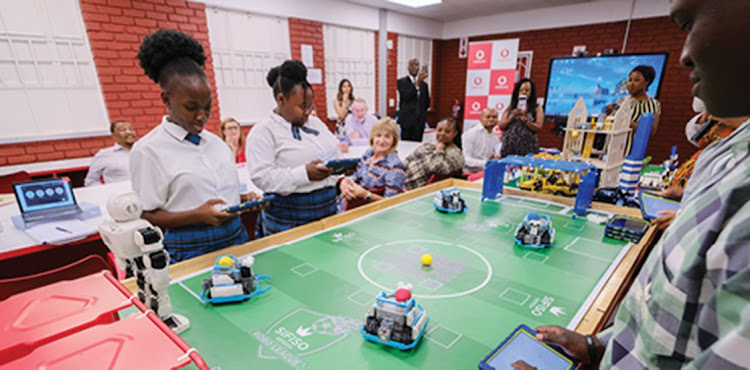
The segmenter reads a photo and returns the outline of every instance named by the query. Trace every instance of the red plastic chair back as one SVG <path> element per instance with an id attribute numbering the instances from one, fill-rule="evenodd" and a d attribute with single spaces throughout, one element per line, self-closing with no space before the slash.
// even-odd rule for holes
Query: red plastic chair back
<path id="1" fill-rule="evenodd" d="M 17 172 L 5 175 L 0 175 L 0 193 L 13 193 L 12 183 L 14 183 L 31 181 L 32 179 L 30 175 L 25 171 Z"/>
<path id="2" fill-rule="evenodd" d="M 109 264 L 100 255 L 90 255 L 75 262 L 47 271 L 36 274 L 4 279 L 0 279 L 0 301 L 1 301 L 13 295 L 64 280 L 72 280 L 95 273 L 102 270 L 110 270 Z"/>

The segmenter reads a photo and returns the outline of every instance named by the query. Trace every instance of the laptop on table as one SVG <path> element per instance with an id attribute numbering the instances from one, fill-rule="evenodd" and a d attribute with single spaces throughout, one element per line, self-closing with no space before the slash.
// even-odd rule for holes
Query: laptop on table
<path id="1" fill-rule="evenodd" d="M 16 183 L 13 184 L 14 193 L 23 219 L 26 222 L 39 221 L 48 219 L 67 218 L 72 218 L 82 213 L 82 210 L 77 203 L 70 182 L 60 179 L 49 179 L 39 181 Z"/>

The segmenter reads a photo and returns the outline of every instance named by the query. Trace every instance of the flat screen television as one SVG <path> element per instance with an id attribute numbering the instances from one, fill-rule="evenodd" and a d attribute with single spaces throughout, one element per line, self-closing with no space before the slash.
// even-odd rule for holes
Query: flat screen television
<path id="1" fill-rule="evenodd" d="M 545 116 L 558 120 L 565 119 L 579 98 L 583 96 L 589 115 L 597 115 L 603 112 L 607 105 L 629 95 L 626 88 L 628 77 L 633 68 L 639 65 L 649 65 L 655 69 L 656 75 L 654 80 L 647 90 L 648 95 L 658 98 L 668 55 L 667 51 L 660 53 L 610 55 L 595 57 L 565 57 L 551 58 L 544 106 Z"/>

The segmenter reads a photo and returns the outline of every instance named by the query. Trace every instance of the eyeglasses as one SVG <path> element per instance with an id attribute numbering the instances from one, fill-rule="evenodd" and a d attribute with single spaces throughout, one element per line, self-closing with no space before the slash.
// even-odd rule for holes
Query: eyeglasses
<path id="1" fill-rule="evenodd" d="M 235 131 L 240 129 L 240 127 L 238 126 L 227 126 L 223 128 L 225 129 L 223 130 L 231 130 Z"/>

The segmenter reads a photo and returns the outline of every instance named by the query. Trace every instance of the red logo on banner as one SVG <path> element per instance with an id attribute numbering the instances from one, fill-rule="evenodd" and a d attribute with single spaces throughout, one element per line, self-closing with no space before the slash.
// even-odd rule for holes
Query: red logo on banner
<path id="1" fill-rule="evenodd" d="M 473 81 L 474 85 L 477 87 L 481 86 L 481 85 L 483 81 L 481 77 L 475 77 Z"/>
<path id="2" fill-rule="evenodd" d="M 506 48 L 505 48 L 501 50 L 500 55 L 503 59 L 507 59 L 508 58 L 510 54 L 510 50 L 509 50 Z"/>
<path id="3" fill-rule="evenodd" d="M 464 120 L 479 119 L 483 110 L 484 110 L 487 105 L 488 96 L 467 96 L 465 105 L 466 107 Z"/>
<path id="4" fill-rule="evenodd" d="M 490 95 L 511 95 L 513 90 L 514 84 L 515 74 L 515 70 L 508 69 L 506 70 L 492 70 L 490 80 Z"/>
<path id="5" fill-rule="evenodd" d="M 497 102 L 495 105 L 495 109 L 499 112 L 503 112 L 505 108 L 505 104 L 502 102 Z"/>
<path id="6" fill-rule="evenodd" d="M 473 43 L 469 45 L 469 57 L 467 67 L 469 69 L 489 69 L 490 67 L 491 61 L 492 43 Z"/>

